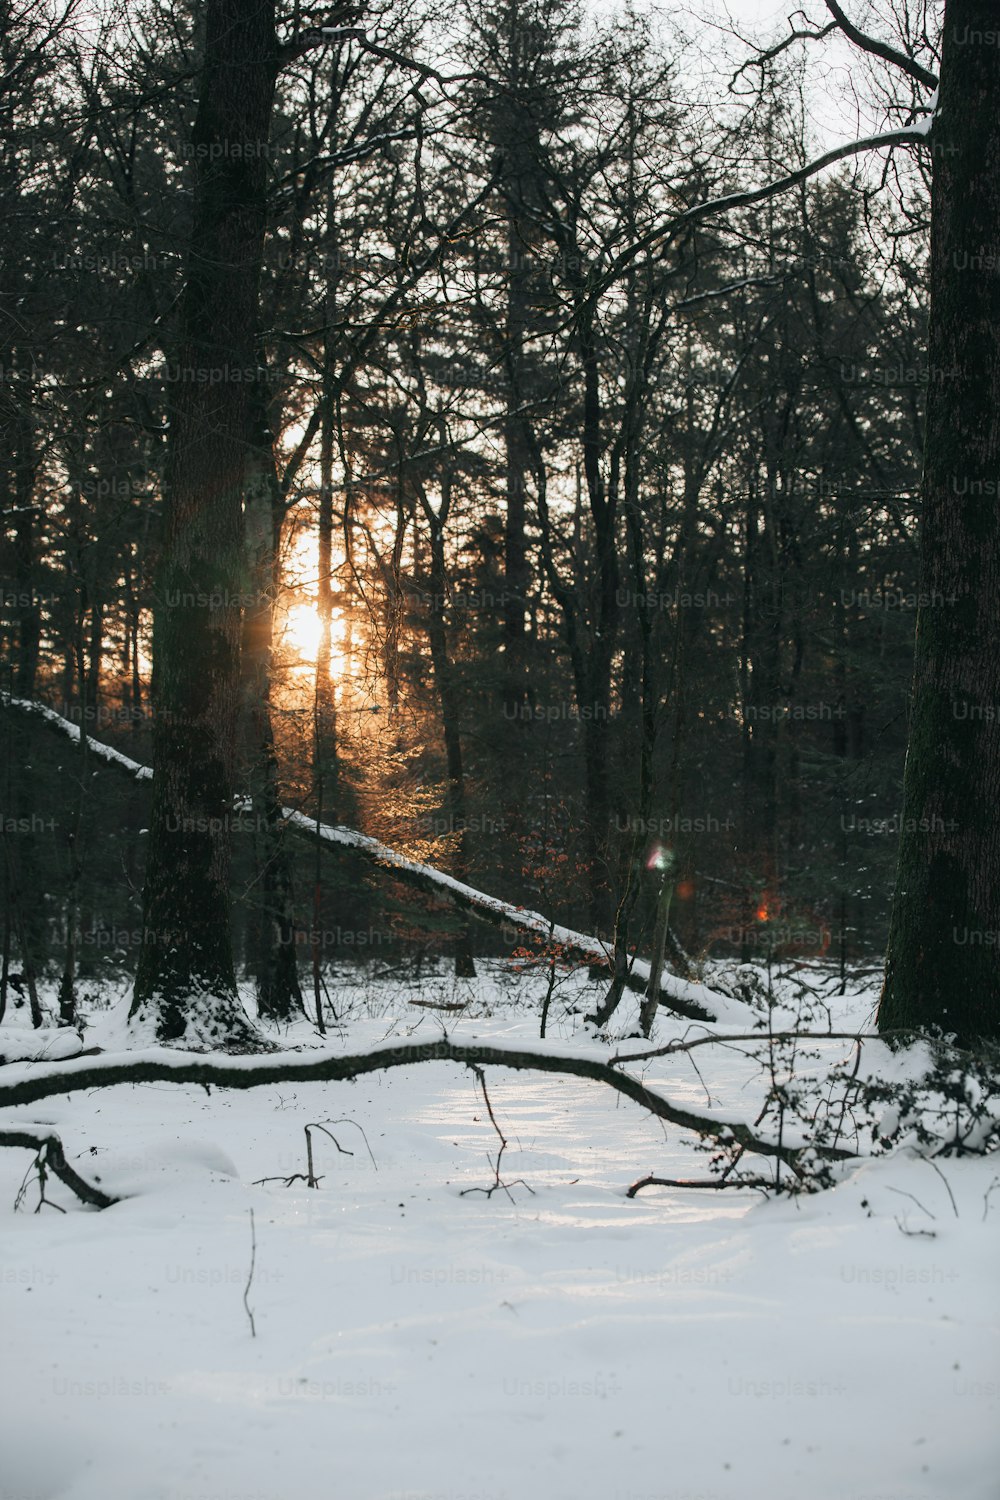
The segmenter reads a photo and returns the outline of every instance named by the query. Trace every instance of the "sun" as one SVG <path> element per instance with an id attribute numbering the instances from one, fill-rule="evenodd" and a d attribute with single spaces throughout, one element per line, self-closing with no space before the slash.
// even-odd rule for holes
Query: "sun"
<path id="1" fill-rule="evenodd" d="M 288 658 L 288 669 L 294 674 L 309 674 L 315 670 L 321 642 L 322 629 L 319 614 L 314 605 L 308 603 L 292 604 L 285 613 L 280 632 L 281 645 Z M 342 677 L 346 666 L 344 647 L 344 622 L 335 610 L 331 620 L 329 669 L 331 678 L 336 681 Z"/>
<path id="2" fill-rule="evenodd" d="M 284 630 L 285 642 L 295 655 L 303 668 L 315 665 L 320 646 L 321 632 L 321 622 L 317 610 L 306 604 L 292 606 L 287 612 Z"/>
<path id="3" fill-rule="evenodd" d="M 318 575 L 317 538 L 312 532 L 302 528 L 288 538 L 283 560 L 283 584 L 276 622 L 276 644 L 281 652 L 285 669 L 295 677 L 302 678 L 314 673 L 322 642 L 321 616 L 317 607 Z M 347 667 L 349 629 L 339 597 L 330 612 L 329 663 L 330 677 L 335 684 L 342 681 Z"/>

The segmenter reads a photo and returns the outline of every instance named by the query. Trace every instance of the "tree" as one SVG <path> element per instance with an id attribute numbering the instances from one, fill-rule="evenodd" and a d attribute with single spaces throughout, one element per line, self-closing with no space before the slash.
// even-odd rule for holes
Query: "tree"
<path id="1" fill-rule="evenodd" d="M 677 110 L 685 75 L 635 16 L 577 34 L 572 5 L 499 0 L 470 24 L 457 78 L 414 58 L 440 24 L 402 0 L 372 40 L 351 24 L 305 32 L 203 57 L 214 94 L 191 84 L 219 19 L 147 0 L 137 31 L 68 32 L 71 66 L 49 85 L 51 54 L 25 39 L 52 121 L 38 128 L 29 89 L 6 103 L 9 140 L 0 139 L 4 300 L 0 310 L 0 482 L 10 591 L 0 629 L 13 694 L 61 698 L 74 722 L 124 723 L 139 742 L 148 734 L 145 632 L 161 490 L 167 499 L 156 630 L 157 800 L 150 838 L 139 839 L 140 802 L 112 821 L 59 788 L 59 837 L 8 846 L 9 948 L 42 968 L 63 947 L 66 996 L 94 953 L 71 935 L 123 915 L 132 897 L 97 868 L 108 822 L 124 833 L 132 871 L 149 848 L 146 939 L 134 1014 L 176 1041 L 254 1040 L 235 998 L 225 863 L 234 791 L 250 797 L 256 866 L 237 856 L 232 883 L 250 928 L 261 1012 L 278 1019 L 298 1010 L 293 884 L 306 870 L 281 830 L 284 803 L 354 820 L 393 843 L 441 797 L 462 869 L 508 896 L 540 897 L 564 921 L 611 929 L 622 976 L 654 913 L 633 877 L 646 834 L 676 828 L 678 933 L 701 946 L 739 894 L 769 886 L 750 914 L 794 895 L 845 927 L 865 884 L 888 895 L 890 839 L 834 837 L 849 811 L 897 812 L 912 615 L 856 603 L 860 589 L 917 589 L 911 465 L 926 392 L 918 379 L 881 385 L 844 372 L 867 363 L 924 363 L 923 192 L 916 175 L 934 162 L 936 213 L 961 176 L 957 139 L 926 131 L 935 47 L 898 7 L 896 46 L 861 34 L 829 0 L 834 25 L 874 58 L 887 129 L 810 159 L 808 116 L 794 110 L 800 63 L 832 28 L 795 23 L 786 41 L 758 50 L 759 102 L 736 122 Z M 947 856 L 972 887 L 987 880 L 989 834 L 938 826 L 965 816 L 938 805 L 990 787 L 990 679 L 980 673 L 975 636 L 993 622 L 969 582 L 969 546 L 987 537 L 988 456 L 967 474 L 950 439 L 927 450 L 950 505 L 930 506 L 910 772 L 925 778 L 911 798 L 897 912 L 901 934 L 882 1024 L 953 1024 L 947 986 L 988 970 L 993 920 L 924 869 Z M 955 333 L 958 317 L 994 321 L 987 205 L 976 203 L 939 252 L 953 346 L 929 359 L 939 435 L 972 388 L 980 448 L 990 432 L 979 351 Z M 310 598 L 309 526 L 319 529 L 317 713 L 301 706 L 306 650 L 274 628 L 295 586 Z M 906 143 L 882 164 L 903 191 L 874 198 L 858 170 L 819 180 L 830 166 Z M 908 931 L 945 954 L 925 1009 L 905 1009 L 919 980 L 902 917 L 911 901 Z M 8 809 L 37 804 L 37 765 L 13 752 Z M 981 15 L 958 8 L 950 54 L 967 73 Z M 832 693 L 846 718 L 815 726 L 779 715 Z M 65 897 L 67 941 L 32 942 L 31 922 L 55 930 L 43 902 Z M 83 822 L 87 859 L 51 872 L 45 862 Z M 728 814 L 743 805 L 742 870 L 734 872 Z M 959 398 L 947 363 L 960 345 L 973 383 Z M 411 604 L 425 585 L 443 606 L 432 620 Z M 335 699 L 330 672 L 372 690 Z M 925 934 L 923 910 L 945 886 L 948 901 Z M 266 216 L 269 231 L 260 298 L 254 270 Z M 261 32 L 249 0 L 224 11 Z M 718 837 L 679 827 L 712 813 Z M 355 624 L 331 645 L 333 609 Z M 507 837 L 478 839 L 499 812 Z M 193 247 L 184 298 L 179 245 Z M 276 104 L 263 97 L 290 60 Z"/>
<path id="2" fill-rule="evenodd" d="M 158 568 L 153 657 L 154 783 L 143 904 L 143 937 L 129 1021 L 151 1020 L 157 1039 L 194 1045 L 247 1046 L 253 1040 L 236 992 L 229 912 L 229 838 L 233 811 L 234 759 L 240 696 L 240 654 L 244 572 L 242 504 L 248 457 L 256 438 L 250 392 L 258 377 L 258 287 L 265 229 L 266 158 L 277 62 L 273 0 L 209 0 L 199 102 L 191 144 L 195 162 L 194 218 L 170 390 L 163 549 Z"/>
<path id="3" fill-rule="evenodd" d="M 921 581 L 898 866 L 879 1027 L 941 1028 L 969 1046 L 977 1038 L 1000 1036 L 1000 820 L 996 817 L 1000 787 L 1000 383 L 1000 50 L 996 46 L 996 10 L 989 0 L 946 0 L 939 104 L 932 133 L 931 316 L 927 364 L 930 372 L 924 453 Z"/>

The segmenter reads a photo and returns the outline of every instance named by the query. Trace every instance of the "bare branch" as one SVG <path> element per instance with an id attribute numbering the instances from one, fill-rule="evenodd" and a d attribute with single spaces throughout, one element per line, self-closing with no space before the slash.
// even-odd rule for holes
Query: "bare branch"
<path id="1" fill-rule="evenodd" d="M 60 1137 L 48 1126 L 40 1127 L 25 1125 L 14 1128 L 0 1128 L 0 1147 L 23 1147 L 36 1151 L 39 1165 L 56 1176 L 84 1203 L 100 1209 L 109 1207 L 120 1200 L 82 1178 L 66 1160 Z"/>
<path id="2" fill-rule="evenodd" d="M 825 0 L 826 6 L 842 32 L 859 48 L 893 65 L 924 86 L 933 90 L 938 86 L 938 76 L 899 50 L 859 30 L 845 13 L 837 0 Z"/>
<path id="3" fill-rule="evenodd" d="M 365 28 L 355 26 L 324 27 L 307 28 L 279 44 L 277 51 L 277 67 L 279 71 L 309 52 L 335 41 L 345 41 L 354 39 L 365 40 Z"/>
<path id="4" fill-rule="evenodd" d="M 460 1197 L 475 1193 L 483 1193 L 489 1199 L 498 1190 L 504 1191 L 510 1201 L 515 1202 L 509 1188 L 515 1185 L 522 1185 L 534 1196 L 534 1191 L 524 1179 L 516 1179 L 510 1182 L 504 1182 L 500 1176 L 500 1168 L 502 1157 L 508 1146 L 508 1142 L 497 1122 L 487 1088 L 485 1072 L 478 1064 L 470 1063 L 469 1067 L 478 1079 L 490 1120 L 500 1141 L 500 1146 L 495 1163 L 495 1182 L 488 1188 L 474 1187 L 461 1190 Z"/>
<path id="5" fill-rule="evenodd" d="M 836 22 L 830 22 L 819 30 L 801 29 L 793 29 L 790 34 L 773 46 L 756 54 L 741 65 L 731 77 L 728 87 L 731 92 L 738 78 L 751 67 L 765 68 L 766 64 L 785 52 L 798 40 L 821 40 L 837 28 Z M 799 10 L 795 15 L 799 16 L 805 14 Z"/>
<path id="6" fill-rule="evenodd" d="M 249 1210 L 251 1234 L 251 1253 L 248 1277 L 243 1294 L 243 1303 L 250 1325 L 252 1337 L 256 1337 L 254 1316 L 249 1304 L 248 1298 L 254 1276 L 256 1253 L 256 1242 L 253 1206 Z"/>
<path id="7" fill-rule="evenodd" d="M 82 1089 L 110 1087 L 124 1083 L 169 1082 L 237 1088 L 298 1082 L 343 1081 L 386 1069 L 431 1061 L 451 1061 L 466 1065 L 486 1065 L 584 1078 L 603 1084 L 680 1129 L 781 1162 L 797 1177 L 804 1175 L 799 1159 L 803 1152 L 831 1161 L 856 1160 L 858 1153 L 837 1147 L 810 1145 L 794 1146 L 762 1136 L 744 1122 L 706 1115 L 675 1103 L 595 1056 L 500 1045 L 457 1042 L 445 1036 L 435 1042 L 391 1042 L 366 1052 L 350 1055 L 283 1053 L 244 1055 L 202 1055 L 158 1049 L 130 1055 L 108 1055 L 99 1059 L 74 1059 L 60 1065 L 10 1064 L 9 1071 L 21 1076 L 0 1081 L 0 1108 L 20 1105 Z"/>
<path id="8" fill-rule="evenodd" d="M 673 313 L 683 311 L 713 300 L 731 295 L 735 292 L 753 287 L 777 287 L 783 285 L 784 275 L 766 274 L 741 279 L 710 290 L 692 295 L 672 304 L 669 310 Z"/>
<path id="9" fill-rule="evenodd" d="M 656 246 L 662 256 L 672 243 L 691 226 L 724 213 L 752 206 L 783 194 L 837 163 L 868 151 L 903 145 L 927 144 L 929 125 L 927 121 L 855 140 L 831 149 L 795 170 L 760 187 L 725 195 L 696 204 L 678 214 L 670 221 L 637 238 L 613 260 L 607 271 L 595 281 L 591 294 L 594 298 L 613 284 L 640 254 Z"/>
<path id="10" fill-rule="evenodd" d="M 856 1043 L 868 1040 L 877 1041 L 881 1036 L 873 1034 L 869 1036 L 854 1032 L 809 1032 L 790 1030 L 778 1032 L 761 1030 L 747 1033 L 706 1034 L 690 1039 L 677 1039 L 661 1047 L 633 1053 L 618 1053 L 609 1060 L 611 1065 L 639 1062 L 690 1051 L 698 1047 L 711 1044 L 727 1044 L 741 1042 L 764 1042 L 794 1040 L 848 1040 Z"/>
<path id="11" fill-rule="evenodd" d="M 627 1198 L 634 1198 L 640 1190 L 650 1186 L 658 1186 L 689 1189 L 705 1189 L 720 1190 L 730 1188 L 774 1188 L 771 1179 L 759 1178 L 744 1179 L 726 1178 L 694 1179 L 671 1179 L 648 1175 L 631 1184 L 626 1193 Z"/>

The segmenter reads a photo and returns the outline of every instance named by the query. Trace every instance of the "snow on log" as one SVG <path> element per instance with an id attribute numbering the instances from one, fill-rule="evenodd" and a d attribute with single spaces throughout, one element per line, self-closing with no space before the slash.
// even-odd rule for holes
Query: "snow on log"
<path id="1" fill-rule="evenodd" d="M 623 1057 L 615 1064 L 602 1055 L 559 1044 L 541 1044 L 457 1042 L 445 1035 L 431 1042 L 391 1041 L 354 1055 L 325 1051 L 206 1056 L 157 1048 L 129 1053 L 82 1057 L 58 1064 L 13 1063 L 0 1074 L 0 1107 L 7 1108 L 82 1089 L 161 1081 L 208 1086 L 240 1088 L 297 1082 L 344 1081 L 389 1068 L 431 1061 L 448 1061 L 471 1066 L 494 1066 L 567 1075 L 603 1083 L 668 1123 L 703 1137 L 738 1145 L 755 1154 L 783 1162 L 797 1177 L 803 1171 L 799 1158 L 806 1152 L 831 1161 L 856 1159 L 856 1153 L 835 1146 L 820 1147 L 801 1141 L 758 1135 L 751 1125 L 671 1102 L 622 1069 Z"/>
<path id="2" fill-rule="evenodd" d="M 85 738 L 87 750 L 98 758 L 124 771 L 137 780 L 152 780 L 152 770 L 126 756 L 112 747 L 83 734 L 80 728 L 45 705 L 31 700 L 16 698 L 3 691 L 0 695 L 0 705 L 39 718 L 49 727 L 82 745 Z"/>
<path id="3" fill-rule="evenodd" d="M 370 836 L 346 827 L 323 824 L 294 809 L 285 808 L 281 811 L 288 826 L 299 835 L 315 839 L 325 851 L 356 850 L 418 889 L 447 898 L 456 907 L 498 928 L 510 927 L 530 935 L 560 950 L 568 958 L 611 966 L 612 953 L 606 942 L 554 923 L 540 913 L 497 899 L 432 867 L 415 862 Z M 749 1016 L 745 1005 L 700 984 L 664 972 L 661 981 L 661 1003 L 668 1009 L 693 1020 L 745 1025 Z M 47 706 L 4 693 L 0 695 L 0 705 L 35 716 L 52 729 L 80 744 L 85 737 L 90 754 L 138 780 L 151 780 L 152 770 L 97 740 Z M 643 992 L 649 979 L 649 962 L 630 956 L 626 986 L 633 991 Z"/>

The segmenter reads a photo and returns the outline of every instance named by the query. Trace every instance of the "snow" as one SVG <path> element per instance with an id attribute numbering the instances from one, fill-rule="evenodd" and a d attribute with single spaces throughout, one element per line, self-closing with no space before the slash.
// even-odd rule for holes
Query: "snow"
<path id="1" fill-rule="evenodd" d="M 81 1208 L 58 1182 L 47 1193 L 67 1210 L 11 1208 L 30 1154 L 0 1151 L 0 1310 L 7 1354 L 0 1377 L 0 1497 L 4 1500 L 641 1500 L 997 1500 L 1000 1177 L 995 1156 L 927 1162 L 908 1150 L 851 1167 L 830 1191 L 793 1199 L 655 1188 L 628 1200 L 624 1189 L 641 1174 L 705 1177 L 705 1159 L 690 1140 L 594 1082 L 488 1067 L 486 1087 L 509 1145 L 500 1166 L 510 1191 L 487 1194 L 498 1144 L 474 1075 L 453 1063 L 435 1061 L 339 1083 L 294 1083 L 228 1091 L 162 1082 L 93 1089 L 2 1112 L 3 1124 L 43 1120 L 58 1131 L 75 1167 L 125 1199 L 102 1213 Z M 542 980 L 496 965 L 473 984 L 438 975 L 414 988 L 351 974 L 334 991 L 344 1024 L 324 1043 L 302 1024 L 283 1043 L 343 1053 L 440 1035 L 536 1048 Z M 647 1080 L 689 1107 L 753 1119 L 756 1073 L 737 1045 L 651 1061 Z M 615 1054 L 569 1012 L 592 998 L 581 975 L 564 984 L 552 1009 L 552 1051 Z M 329 1127 L 350 1157 L 313 1132 L 318 1190 L 287 1178 L 306 1172 L 305 1125 L 346 1119 Z M 839 1030 L 865 1025 L 873 994 L 830 1000 Z M 95 1011 L 86 1046 L 115 1040 L 116 1015 Z M 459 1018 L 411 1006 L 415 999 L 470 1002 Z M 661 1015 L 654 1041 L 691 1034 L 689 1025 Z M 243 1304 L 251 1253 L 251 1208 L 256 1246 L 249 1319 Z M 54 1065 L 23 1060 L 3 1068 L 3 1079 Z M 0 1029 L 0 1052 L 24 1030 L 9 1020 Z M 623 1003 L 622 1032 L 634 1025 L 636 998 Z M 224 1058 L 226 1068 L 259 1065 L 260 1059 Z M 84 1057 L 60 1065 L 73 1070 L 103 1061 Z M 848 1044 L 828 1042 L 829 1058 L 844 1057 Z"/>

